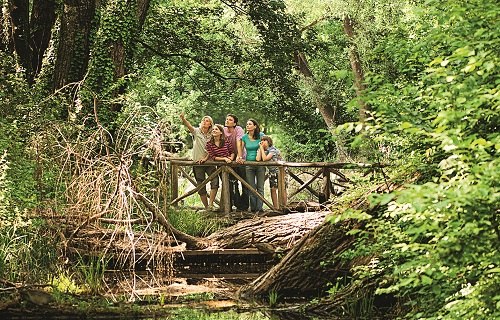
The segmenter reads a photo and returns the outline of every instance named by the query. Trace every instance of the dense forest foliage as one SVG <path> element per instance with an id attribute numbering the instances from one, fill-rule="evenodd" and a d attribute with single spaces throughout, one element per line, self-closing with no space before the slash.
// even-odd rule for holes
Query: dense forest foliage
<path id="1" fill-rule="evenodd" d="M 49 225 L 43 217 L 52 212 L 62 213 L 92 208 L 76 190 L 91 166 L 109 170 L 100 160 L 112 154 L 115 164 L 130 161 L 130 179 L 152 199 L 165 196 L 157 188 L 161 179 L 159 171 L 137 160 L 155 157 L 165 152 L 185 154 L 190 142 L 178 116 L 183 110 L 194 125 L 206 113 L 222 124 L 227 113 L 237 113 L 241 124 L 249 118 L 257 119 L 289 161 L 349 161 L 382 162 L 389 165 L 388 176 L 403 186 L 395 192 L 371 195 L 371 212 L 348 210 L 332 220 L 361 219 L 368 226 L 358 232 L 356 245 L 345 254 L 346 258 L 374 255 L 373 263 L 358 270 L 357 279 L 376 276 L 383 278 L 376 295 L 393 294 L 401 299 L 401 319 L 492 319 L 500 316 L 499 217 L 500 145 L 499 6 L 496 0 L 435 1 L 385 0 L 221 0 L 77 0 L 3 0 L 1 13 L 0 74 L 0 278 L 15 282 L 44 283 L 51 275 L 64 273 L 57 227 Z M 112 170 L 98 177 L 113 180 Z"/>

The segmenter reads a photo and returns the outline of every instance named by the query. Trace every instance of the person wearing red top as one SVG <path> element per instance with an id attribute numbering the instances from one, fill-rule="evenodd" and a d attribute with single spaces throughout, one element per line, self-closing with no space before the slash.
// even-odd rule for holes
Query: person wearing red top
<path id="1" fill-rule="evenodd" d="M 228 163 L 232 162 L 234 158 L 234 150 L 229 139 L 226 138 L 224 134 L 224 128 L 221 124 L 216 124 L 212 130 L 212 135 L 211 140 L 207 142 L 206 147 L 208 154 L 208 159 L 218 161 L 224 161 Z"/>
<path id="2" fill-rule="evenodd" d="M 231 163 L 233 161 L 235 154 L 233 150 L 232 146 L 229 140 L 225 138 L 224 131 L 224 127 L 219 124 L 215 124 L 212 130 L 212 134 L 211 138 L 206 145 L 207 155 L 205 160 L 224 161 L 227 163 Z M 209 204 L 209 208 L 213 210 L 213 205 L 218 189 L 212 189 L 210 195 Z M 218 177 L 213 178 L 218 180 Z"/>

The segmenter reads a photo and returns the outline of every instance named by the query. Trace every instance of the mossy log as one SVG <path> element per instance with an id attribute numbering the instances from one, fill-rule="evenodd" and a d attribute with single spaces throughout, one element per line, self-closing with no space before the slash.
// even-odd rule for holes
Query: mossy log
<path id="1" fill-rule="evenodd" d="M 358 257 L 350 260 L 342 259 L 340 255 L 347 250 L 353 248 L 356 242 L 356 236 L 349 232 L 356 229 L 364 229 L 364 223 L 353 220 L 346 220 L 336 223 L 326 221 L 307 234 L 283 257 L 281 261 L 267 272 L 239 290 L 239 296 L 244 299 L 266 301 L 272 292 L 276 292 L 281 299 L 296 298 L 326 297 L 330 286 L 341 279 L 350 279 L 353 275 L 353 267 L 368 264 L 374 257 L 370 256 L 364 257 Z M 354 297 L 371 295 L 372 299 L 378 279 L 367 279 L 361 281 L 354 286 L 347 284 L 343 293 L 339 293 L 336 300 L 334 295 L 321 311 L 320 305 L 315 308 L 317 314 L 329 313 L 329 308 L 342 307 L 342 303 L 349 301 Z M 394 184 L 384 183 L 367 192 L 365 197 L 359 198 L 348 207 L 355 209 L 363 209 L 370 212 L 366 196 L 373 192 L 383 192 L 392 191 L 400 186 Z M 386 306 L 388 301 L 394 302 L 394 297 L 385 297 L 381 305 L 376 305 L 380 299 L 373 299 L 373 307 L 377 309 Z M 342 283 L 343 287 L 346 281 Z"/>
<path id="2" fill-rule="evenodd" d="M 299 297 L 320 296 L 325 294 L 329 283 L 333 281 L 338 277 L 349 275 L 351 264 L 334 258 L 351 247 L 355 240 L 354 236 L 346 234 L 358 224 L 351 221 L 339 224 L 323 223 L 306 235 L 284 256 L 280 262 L 263 275 L 240 289 L 239 294 L 242 298 L 263 300 L 267 298 L 270 292 L 277 292 L 281 298 L 292 297 L 297 298 Z"/>

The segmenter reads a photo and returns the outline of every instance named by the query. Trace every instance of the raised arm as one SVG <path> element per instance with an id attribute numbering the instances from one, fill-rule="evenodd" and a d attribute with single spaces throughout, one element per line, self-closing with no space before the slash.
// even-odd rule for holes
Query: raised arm
<path id="1" fill-rule="evenodd" d="M 193 134 L 195 129 L 191 124 L 185 117 L 185 116 L 184 112 L 182 112 L 179 117 L 180 117 L 180 118 L 185 126 L 188 128 L 191 133 L 192 134 Z"/>

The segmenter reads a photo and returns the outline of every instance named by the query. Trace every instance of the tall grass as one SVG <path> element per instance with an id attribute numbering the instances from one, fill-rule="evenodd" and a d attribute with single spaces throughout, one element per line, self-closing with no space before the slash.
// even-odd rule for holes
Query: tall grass
<path id="1" fill-rule="evenodd" d="M 0 277 L 13 281 L 36 282 L 47 278 L 50 274 L 57 260 L 55 245 L 53 242 L 53 237 L 47 237 L 39 230 L 43 227 L 33 225 L 19 228 L 15 225 L 0 227 Z"/>
<path id="2" fill-rule="evenodd" d="M 269 305 L 271 307 L 275 307 L 277 304 L 279 297 L 279 295 L 277 291 L 273 290 L 271 290 L 268 295 Z"/>
<path id="3" fill-rule="evenodd" d="M 19 208 L 17 205 L 23 203 L 25 208 L 29 207 L 31 197 L 25 195 L 21 196 L 18 190 L 14 190 L 13 183 L 9 177 L 9 171 L 12 172 L 11 164 L 7 159 L 7 150 L 0 154 L 0 277 L 14 282 L 21 281 L 36 281 L 41 279 L 45 279 L 56 259 L 54 237 L 46 234 L 49 230 L 45 224 L 39 219 L 31 219 L 28 214 L 28 209 Z M 24 179 L 29 180 L 30 176 L 24 176 L 16 171 L 11 174 L 19 179 Z M 4 144 L 6 137 L 0 137 Z"/>
<path id="4" fill-rule="evenodd" d="M 181 209 L 171 208 L 168 213 L 168 218 L 171 224 L 177 229 L 193 236 L 204 237 L 224 227 L 227 223 L 227 218 L 210 217 L 207 213 L 193 210 L 191 209 Z"/>
<path id="5" fill-rule="evenodd" d="M 91 293 L 98 293 L 102 290 L 104 282 L 104 276 L 106 268 L 108 262 L 104 258 L 100 257 L 93 256 L 85 258 L 80 256 L 77 265 L 77 272 L 84 284 Z"/>

